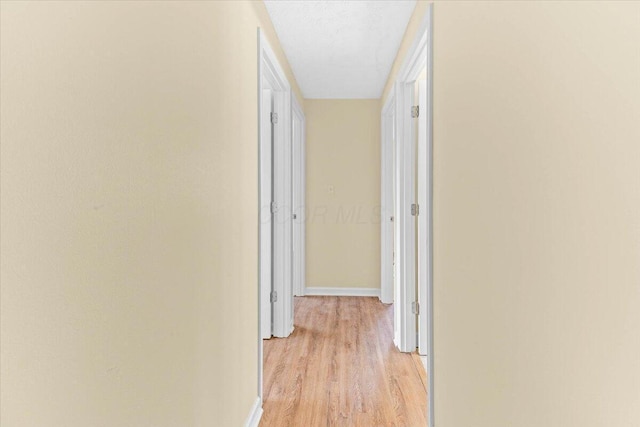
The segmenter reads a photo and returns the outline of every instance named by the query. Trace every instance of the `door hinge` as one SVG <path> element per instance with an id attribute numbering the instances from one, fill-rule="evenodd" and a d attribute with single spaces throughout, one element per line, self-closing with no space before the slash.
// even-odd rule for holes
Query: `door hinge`
<path id="1" fill-rule="evenodd" d="M 414 216 L 418 216 L 419 214 L 419 205 L 414 203 L 414 204 L 411 205 L 411 215 Z"/>
<path id="2" fill-rule="evenodd" d="M 411 109 L 411 117 L 414 118 L 418 118 L 419 116 L 419 106 L 412 106 Z"/>
<path id="3" fill-rule="evenodd" d="M 277 302 L 277 292 L 275 291 L 271 291 L 270 296 L 270 302 L 273 303 Z"/>
<path id="4" fill-rule="evenodd" d="M 275 201 L 272 201 L 270 205 L 271 214 L 275 214 L 277 211 L 277 205 Z"/>
<path id="5" fill-rule="evenodd" d="M 420 313 L 420 307 L 419 302 L 415 301 L 413 302 L 412 303 L 412 313 L 416 315 L 419 315 Z"/>
<path id="6" fill-rule="evenodd" d="M 273 124 L 277 124 L 278 122 L 278 114 L 275 112 L 271 112 L 271 116 L 270 114 L 271 119 L 271 123 Z"/>

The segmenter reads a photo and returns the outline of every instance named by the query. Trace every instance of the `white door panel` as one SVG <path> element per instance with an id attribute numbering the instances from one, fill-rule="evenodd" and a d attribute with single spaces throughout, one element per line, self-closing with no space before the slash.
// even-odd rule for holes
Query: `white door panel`
<path id="1" fill-rule="evenodd" d="M 273 335 L 277 337 L 288 337 L 293 330 L 293 293 L 292 284 L 293 280 L 292 215 L 292 149 L 290 92 L 274 92 L 274 110 L 278 118 L 274 126 L 274 159 L 273 164 L 275 213 L 273 217 L 273 287 L 276 297 L 273 307 Z"/>
<path id="2" fill-rule="evenodd" d="M 272 336 L 272 306 L 270 300 L 270 295 L 272 288 L 272 216 L 271 212 L 272 190 L 272 161 L 273 139 L 271 119 L 272 105 L 272 91 L 267 89 L 262 91 L 260 126 L 261 137 L 260 156 L 261 179 L 260 184 L 260 251 L 261 311 L 261 335 L 264 340 Z"/>
<path id="3" fill-rule="evenodd" d="M 417 299 L 416 290 L 416 224 L 415 217 L 412 213 L 412 204 L 416 203 L 415 185 L 416 177 L 416 140 L 415 119 L 411 117 L 411 108 L 413 104 L 415 91 L 413 83 L 397 83 L 396 92 L 396 181 L 395 185 L 396 195 L 396 203 L 394 219 L 395 251 L 395 278 L 397 283 L 394 301 L 394 310 L 396 314 L 396 325 L 399 335 L 394 337 L 397 347 L 404 352 L 413 352 L 416 348 L 416 315 L 412 312 L 412 308 Z"/>
<path id="4" fill-rule="evenodd" d="M 418 352 L 422 355 L 427 355 L 428 339 L 428 280 L 430 274 L 428 261 L 430 257 L 429 251 L 431 235 L 430 224 L 430 192 L 431 185 L 429 172 L 431 160 L 427 122 L 429 115 L 427 99 L 427 80 L 418 82 L 419 101 L 418 136 L 418 203 L 421 209 L 418 219 L 418 298 L 420 309 L 418 317 Z"/>

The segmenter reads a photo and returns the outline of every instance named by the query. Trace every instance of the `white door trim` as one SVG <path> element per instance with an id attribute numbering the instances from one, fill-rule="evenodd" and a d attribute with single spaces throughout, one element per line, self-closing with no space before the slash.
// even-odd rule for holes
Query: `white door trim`
<path id="1" fill-rule="evenodd" d="M 428 334 L 427 338 L 428 392 L 428 427 L 435 427 L 435 401 L 434 396 L 435 392 L 434 345 L 434 308 L 433 299 L 434 295 L 433 268 L 433 249 L 434 245 L 433 232 L 433 178 L 434 174 L 433 157 L 433 87 L 434 75 L 433 52 L 433 27 L 434 23 L 433 4 L 430 4 L 426 16 L 426 30 L 428 34 L 427 47 L 427 110 L 427 151 L 428 159 L 427 163 L 429 179 L 427 201 L 428 222 L 427 226 L 429 231 L 428 246 L 428 254 L 425 253 L 428 271 L 426 287 L 427 311 L 426 318 Z"/>
<path id="2" fill-rule="evenodd" d="M 292 112 L 292 133 L 293 155 L 293 248 L 294 255 L 293 258 L 294 262 L 293 267 L 293 296 L 305 296 L 305 236 L 306 232 L 305 227 L 305 197 L 306 159 L 305 155 L 306 143 L 306 126 L 304 113 L 295 96 L 293 93 L 291 98 Z"/>
<path id="3" fill-rule="evenodd" d="M 382 109 L 381 116 L 381 283 L 380 298 L 381 302 L 389 304 L 394 302 L 393 241 L 393 237 L 394 233 L 393 226 L 394 207 L 393 202 L 393 175 L 394 171 L 393 162 L 394 137 L 395 93 L 392 89 Z"/>
<path id="4" fill-rule="evenodd" d="M 259 192 L 260 201 L 259 246 L 260 254 L 259 258 L 260 296 L 259 302 L 260 308 L 260 331 L 262 339 L 272 338 L 272 309 L 270 301 L 270 297 L 272 278 L 272 217 L 270 204 L 272 199 L 272 126 L 270 116 L 273 109 L 273 94 L 271 89 L 263 88 L 261 92 L 259 115 L 260 137 L 259 160 L 260 176 L 259 183 L 260 187 Z"/>
<path id="5" fill-rule="evenodd" d="M 418 313 L 418 353 L 424 356 L 428 355 L 428 338 L 429 334 L 428 307 L 429 300 L 428 292 L 430 273 L 432 269 L 429 263 L 431 256 L 431 248 L 429 242 L 431 242 L 431 202 L 432 186 L 430 170 L 432 170 L 431 153 L 430 122 L 429 118 L 431 107 L 427 100 L 429 98 L 427 81 L 418 81 L 420 115 L 418 119 L 418 187 L 418 205 L 426 208 L 417 217 L 418 253 L 418 298 L 419 306 L 426 308 Z"/>
<path id="6" fill-rule="evenodd" d="M 273 287 L 276 297 L 273 307 L 273 337 L 288 337 L 292 331 L 293 309 L 292 284 L 293 279 L 292 260 L 293 251 L 292 244 L 292 161 L 291 138 L 291 114 L 290 91 L 288 86 L 286 90 L 274 92 L 275 111 L 277 115 L 277 122 L 274 126 L 274 192 L 275 210 L 273 220 Z"/>
<path id="7" fill-rule="evenodd" d="M 257 397 L 244 423 L 244 427 L 258 427 L 259 425 L 262 414 L 263 414 L 262 401 L 260 397 Z"/>
<path id="8" fill-rule="evenodd" d="M 397 166 L 407 168 L 396 173 L 400 180 L 395 187 L 399 191 L 397 199 L 395 224 L 396 238 L 396 262 L 399 266 L 397 278 L 400 290 L 394 309 L 400 313 L 400 338 L 396 343 L 401 351 L 416 351 L 415 316 L 411 311 L 411 303 L 417 300 L 415 289 L 415 248 L 415 223 L 412 219 L 410 210 L 412 203 L 417 203 L 415 195 L 415 137 L 411 119 L 411 108 L 413 101 L 414 84 L 423 68 L 427 67 L 427 108 L 422 113 L 427 115 L 427 137 L 425 154 L 430 157 L 420 164 L 427 166 L 428 183 L 418 182 L 419 189 L 426 185 L 426 206 L 420 206 L 420 214 L 427 216 L 427 224 L 417 231 L 429 231 L 427 236 L 418 235 L 418 239 L 427 239 L 427 250 L 418 250 L 418 264 L 423 266 L 419 273 L 418 287 L 425 287 L 418 292 L 424 294 L 427 301 L 426 306 L 419 309 L 428 311 L 423 319 L 428 325 L 427 351 L 428 355 L 428 426 L 433 427 L 435 422 L 434 411 L 434 379 L 433 308 L 433 223 L 432 183 L 433 179 L 432 154 L 433 136 L 432 122 L 433 112 L 433 39 L 433 4 L 430 4 L 421 25 L 397 75 L 395 84 L 396 130 L 398 153 Z"/>
<path id="9" fill-rule="evenodd" d="M 415 218 L 411 213 L 412 204 L 417 203 L 415 190 L 416 152 L 414 120 L 411 116 L 411 109 L 414 103 L 414 92 L 415 82 L 423 69 L 427 64 L 427 46 L 430 15 L 429 10 L 412 44 L 398 73 L 395 84 L 396 156 L 396 216 L 394 220 L 396 248 L 396 279 L 399 285 L 395 300 L 395 308 L 400 314 L 400 335 L 397 345 L 402 352 L 413 352 L 416 348 L 416 316 L 412 312 L 412 304 L 418 299 L 415 291 L 416 281 L 416 235 Z M 422 211 L 430 208 L 425 206 Z"/>
<path id="10" fill-rule="evenodd" d="M 263 35 L 259 32 L 260 70 L 261 74 L 271 87 L 274 98 L 274 111 L 277 115 L 277 122 L 274 126 L 273 171 L 273 199 L 275 203 L 275 212 L 273 218 L 273 289 L 276 293 L 276 300 L 273 304 L 273 325 L 272 332 L 274 337 L 286 337 L 292 332 L 291 327 L 293 315 L 292 304 L 292 178 L 291 161 L 292 157 L 291 148 L 291 91 L 289 83 L 273 51 Z M 260 87 L 264 83 L 261 78 Z"/>
<path id="11" fill-rule="evenodd" d="M 414 86 L 413 81 L 409 82 L 398 80 L 395 87 L 397 149 L 395 170 L 396 178 L 396 200 L 394 224 L 396 264 L 396 279 L 398 284 L 394 300 L 400 324 L 398 328 L 400 333 L 396 344 L 402 352 L 413 352 L 416 348 L 416 318 L 412 311 L 412 306 L 416 300 L 415 284 L 416 280 L 416 267 L 415 263 L 416 251 L 415 239 L 416 233 L 415 218 L 412 214 L 412 204 L 416 203 L 415 194 L 415 134 L 411 112 L 414 96 Z"/>
<path id="12" fill-rule="evenodd" d="M 292 275 L 292 211 L 291 130 L 291 88 L 276 56 L 259 28 L 257 34 L 258 56 L 258 123 L 260 123 L 263 91 L 267 87 L 272 90 L 274 103 L 273 109 L 277 116 L 277 122 L 274 126 L 273 147 L 273 199 L 275 203 L 275 213 L 272 218 L 273 228 L 272 264 L 273 268 L 273 288 L 277 295 L 277 301 L 272 304 L 273 316 L 272 335 L 278 337 L 286 337 L 292 332 L 293 320 Z M 263 287 L 267 286 L 271 287 L 271 283 L 265 283 L 262 277 L 262 261 L 267 258 L 259 241 L 258 312 L 258 397 L 263 398 L 263 357 L 262 324 Z M 271 211 L 271 201 L 262 200 L 263 196 L 260 191 L 261 183 L 272 178 L 263 175 L 264 171 L 261 165 L 265 160 L 266 151 L 272 142 L 263 140 L 260 129 L 258 130 L 259 170 L 259 181 L 258 186 L 260 198 L 258 206 L 267 206 Z M 261 218 L 263 213 L 259 211 L 259 240 L 263 225 Z"/>

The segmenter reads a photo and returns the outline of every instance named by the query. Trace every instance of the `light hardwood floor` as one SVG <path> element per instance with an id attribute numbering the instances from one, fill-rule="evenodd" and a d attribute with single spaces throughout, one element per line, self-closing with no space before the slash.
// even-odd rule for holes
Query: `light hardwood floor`
<path id="1" fill-rule="evenodd" d="M 264 341 L 264 410 L 260 427 L 282 427 L 351 426 L 374 427 L 379 426 L 426 427 L 427 398 L 426 393 L 426 375 L 420 358 L 416 355 L 401 353 L 393 345 L 393 308 L 372 297 L 295 297 L 295 331 L 290 337 L 283 339 L 274 338 Z"/>

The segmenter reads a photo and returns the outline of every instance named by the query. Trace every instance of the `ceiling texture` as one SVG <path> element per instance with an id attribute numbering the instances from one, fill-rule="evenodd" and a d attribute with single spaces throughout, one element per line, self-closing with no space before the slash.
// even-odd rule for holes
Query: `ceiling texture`
<path id="1" fill-rule="evenodd" d="M 377 0 L 369 1 L 352 0 L 340 1 L 302 1 L 266 0 L 265 4 L 282 46 L 305 98 L 344 99 L 380 98 L 389 73 L 416 2 L 400 0 L 390 1 Z"/>

